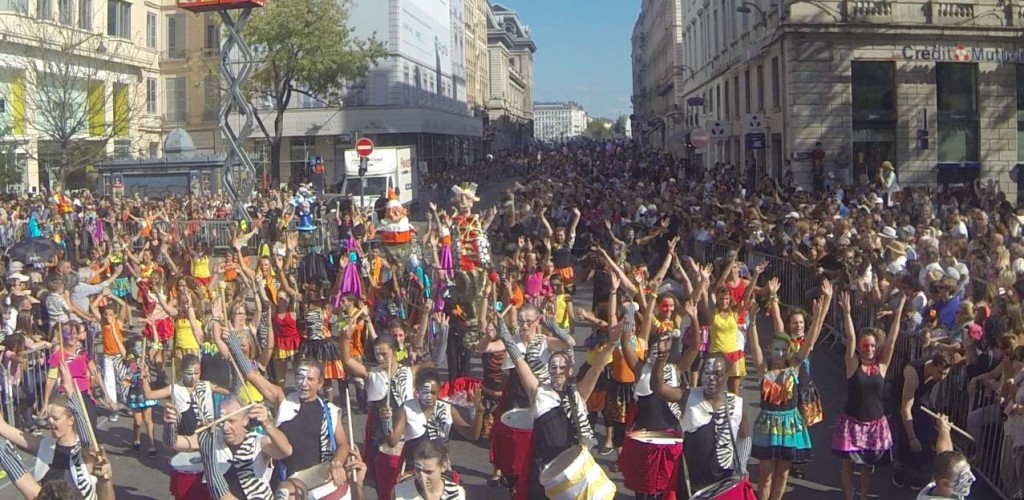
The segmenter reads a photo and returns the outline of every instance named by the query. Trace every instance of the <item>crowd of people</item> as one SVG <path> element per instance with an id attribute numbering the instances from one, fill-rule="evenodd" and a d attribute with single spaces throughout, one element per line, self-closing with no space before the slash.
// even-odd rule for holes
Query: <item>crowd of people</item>
<path id="1" fill-rule="evenodd" d="M 1024 445 L 1024 315 L 1024 246 L 1020 242 L 1023 218 L 992 185 L 941 191 L 897 186 L 891 164 L 876 179 L 849 186 L 833 181 L 809 190 L 763 178 L 737 184 L 738 172 L 722 164 L 706 170 L 626 143 L 578 143 L 537 156 L 488 158 L 458 179 L 436 175 L 450 202 L 437 197 L 425 207 L 426 225 L 412 225 L 407 209 L 389 195 L 373 215 L 351 199 L 311 211 L 283 192 L 260 193 L 249 211 L 254 221 L 235 229 L 228 252 L 217 255 L 203 237 L 202 220 L 231 205 L 212 199 L 114 199 L 53 193 L 0 205 L 0 240 L 12 246 L 34 238 L 58 243 L 47 262 L 7 261 L 3 301 L 4 420 L 0 420 L 0 465 L 25 498 L 113 498 L 117 479 L 94 428 L 98 418 L 132 417 L 134 450 L 169 457 L 170 495 L 177 499 L 363 498 L 364 483 L 380 498 L 464 499 L 457 459 L 448 455 L 448 440 L 489 441 L 493 488 L 507 488 L 515 498 L 609 498 L 616 490 L 607 473 L 618 472 L 637 498 L 784 498 L 789 478 L 826 445 L 811 442 L 809 427 L 833 419 L 832 452 L 843 459 L 841 478 L 845 499 L 868 498 L 875 469 L 894 464 L 894 482 L 914 488 L 920 498 L 965 498 L 974 480 L 971 464 Z M 840 415 L 824 415 L 811 368 L 811 351 L 827 333 L 843 337 L 848 400 Z M 969 458 L 951 449 L 958 411 L 976 438 L 998 426 L 1007 443 L 978 439 Z M 798 284 L 755 255 L 776 256 L 809 270 L 810 282 Z M 335 252 L 309 243 L 303 232 L 336 225 Z M 760 409 L 754 416 L 740 394 L 741 381 L 756 372 Z M 1002 466 L 1004 490 L 1020 486 L 1020 465 Z M 963 389 L 972 394 L 970 408 L 952 408 L 950 394 Z M 196 221 L 179 235 L 160 229 L 164 221 Z M 509 185 L 490 199 L 481 199 L 481 182 Z M 592 283 L 593 301 L 584 305 L 575 293 L 584 282 Z M 691 251 L 701 244 L 732 249 L 712 257 Z M 26 353 L 49 352 L 42 375 Z M 616 463 L 606 472 L 593 457 L 615 454 Z M 37 458 L 32 472 L 26 470 L 16 448 Z M 944 381 L 957 366 L 967 375 L 954 384 Z M 366 412 L 366 426 L 355 428 L 353 413 Z M 839 318 L 842 332 L 830 332 L 829 318 Z M 751 458 L 758 463 L 754 482 L 747 475 Z M 897 354 L 912 344 L 915 360 Z M 479 356 L 482 373 L 470 368 Z"/>

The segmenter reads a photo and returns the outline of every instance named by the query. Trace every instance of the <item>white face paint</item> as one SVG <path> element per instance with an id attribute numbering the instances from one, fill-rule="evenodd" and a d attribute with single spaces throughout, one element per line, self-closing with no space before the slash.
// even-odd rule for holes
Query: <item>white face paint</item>
<path id="1" fill-rule="evenodd" d="M 719 394 L 725 390 L 726 368 L 725 364 L 720 358 L 712 357 L 702 366 L 701 375 L 701 384 L 706 398 Z"/>
<path id="2" fill-rule="evenodd" d="M 970 493 L 971 487 L 976 479 L 972 472 L 969 464 L 965 461 L 959 464 L 954 470 L 954 477 L 951 486 L 951 492 L 955 495 L 962 498 L 967 497 Z"/>
<path id="3" fill-rule="evenodd" d="M 421 385 L 417 390 L 417 399 L 420 405 L 424 409 L 433 405 L 436 399 L 433 390 L 434 384 L 430 382 Z"/>
<path id="4" fill-rule="evenodd" d="M 199 379 L 199 371 L 192 367 L 193 368 L 188 368 L 183 371 L 183 376 L 182 381 L 185 386 L 189 387 L 194 386 L 198 383 Z"/>

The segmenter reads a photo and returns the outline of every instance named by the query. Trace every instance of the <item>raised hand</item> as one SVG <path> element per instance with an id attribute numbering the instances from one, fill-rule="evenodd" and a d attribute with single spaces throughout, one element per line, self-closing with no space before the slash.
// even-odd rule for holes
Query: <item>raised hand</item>
<path id="1" fill-rule="evenodd" d="M 840 307 L 844 314 L 850 314 L 851 310 L 850 294 L 845 291 L 841 292 L 839 297 L 840 299 Z"/>
<path id="2" fill-rule="evenodd" d="M 759 262 L 755 268 L 755 272 L 756 274 L 760 274 L 764 272 L 768 267 L 770 263 L 766 260 L 763 261 Z"/>
<path id="3" fill-rule="evenodd" d="M 781 282 L 778 277 L 773 277 L 768 283 L 769 292 L 773 295 L 777 295 L 781 287 Z"/>

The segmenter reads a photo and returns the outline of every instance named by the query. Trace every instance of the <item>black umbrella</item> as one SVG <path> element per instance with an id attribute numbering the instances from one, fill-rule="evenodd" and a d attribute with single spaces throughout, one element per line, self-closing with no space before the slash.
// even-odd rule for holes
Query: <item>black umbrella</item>
<path id="1" fill-rule="evenodd" d="M 21 241 L 12 246 L 8 251 L 8 255 L 12 261 L 20 262 L 26 265 L 44 264 L 57 253 L 59 246 L 50 239 L 34 238 Z"/>

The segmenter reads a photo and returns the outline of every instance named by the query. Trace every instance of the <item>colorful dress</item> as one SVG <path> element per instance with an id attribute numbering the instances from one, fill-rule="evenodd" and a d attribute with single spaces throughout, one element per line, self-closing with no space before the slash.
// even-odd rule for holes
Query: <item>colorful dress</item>
<path id="1" fill-rule="evenodd" d="M 760 411 L 753 425 L 752 456 L 760 460 L 780 460 L 801 463 L 808 462 L 812 458 L 811 440 L 808 430 L 798 409 L 796 393 L 798 382 L 797 368 L 789 367 L 782 370 L 771 371 L 762 377 L 760 389 L 761 394 Z"/>
<path id="2" fill-rule="evenodd" d="M 158 403 L 154 400 L 149 400 L 144 397 L 141 369 L 137 358 L 129 361 L 125 366 L 128 375 L 127 382 L 123 396 L 123 400 L 127 402 L 127 406 L 135 412 L 140 412 L 146 409 L 156 407 Z"/>
<path id="3" fill-rule="evenodd" d="M 858 465 L 885 466 L 891 462 L 891 451 L 893 443 L 888 421 L 885 416 L 883 400 L 885 388 L 885 379 L 876 363 L 866 366 L 859 366 L 854 375 L 848 379 L 847 390 L 847 401 L 843 411 L 836 420 L 832 437 L 832 449 L 833 453 Z"/>
<path id="4" fill-rule="evenodd" d="M 318 307 L 308 307 L 304 317 L 306 336 L 302 343 L 299 351 L 302 358 L 309 359 L 316 359 L 322 362 L 324 366 L 324 377 L 329 380 L 344 379 L 344 369 L 341 360 L 338 344 L 326 338 L 326 325 L 323 310 Z"/>

